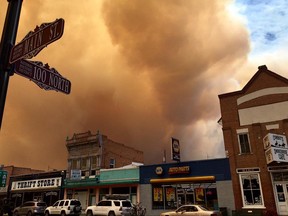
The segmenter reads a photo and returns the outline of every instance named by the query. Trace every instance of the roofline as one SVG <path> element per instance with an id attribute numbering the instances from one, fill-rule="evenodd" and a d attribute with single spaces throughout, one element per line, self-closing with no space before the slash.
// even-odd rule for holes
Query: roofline
<path id="1" fill-rule="evenodd" d="M 236 95 L 245 93 L 247 90 L 251 85 L 257 78 L 260 74 L 260 73 L 265 72 L 272 76 L 277 77 L 275 78 L 280 79 L 288 84 L 288 79 L 272 71 L 268 70 L 267 66 L 265 65 L 263 65 L 258 67 L 258 70 L 241 90 L 236 91 L 222 94 L 218 95 L 218 97 L 219 99 L 230 96 L 234 96 Z"/>

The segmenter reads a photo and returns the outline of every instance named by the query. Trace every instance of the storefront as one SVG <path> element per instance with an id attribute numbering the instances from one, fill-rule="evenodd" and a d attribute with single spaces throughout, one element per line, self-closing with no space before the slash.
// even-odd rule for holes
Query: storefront
<path id="1" fill-rule="evenodd" d="M 48 206 L 51 205 L 58 200 L 63 198 L 64 195 L 63 182 L 66 172 L 64 171 L 54 171 L 52 172 L 46 172 L 34 174 L 16 176 L 10 177 L 9 190 L 9 197 L 14 204 L 14 207 L 18 206 L 27 201 L 37 200 L 38 201 L 42 201 L 46 202 Z"/>
<path id="2" fill-rule="evenodd" d="M 97 176 L 82 177 L 71 179 L 67 179 L 65 183 L 65 193 L 67 198 L 75 198 L 80 200 L 83 209 L 85 209 L 90 205 L 94 205 L 103 199 L 107 198 L 124 199 L 128 199 L 135 203 L 139 202 L 139 167 L 132 166 L 130 167 L 128 166 L 123 168 L 105 169 L 101 169 L 99 175 Z"/>
<path id="3" fill-rule="evenodd" d="M 158 215 L 162 212 L 171 210 L 185 204 L 200 204 L 213 209 L 229 211 L 234 208 L 232 184 L 229 165 L 229 160 L 225 158 L 226 159 L 219 159 L 184 162 L 174 163 L 143 166 L 140 167 L 140 187 L 141 194 L 140 198 L 142 205 L 146 207 L 147 211 L 147 215 Z"/>

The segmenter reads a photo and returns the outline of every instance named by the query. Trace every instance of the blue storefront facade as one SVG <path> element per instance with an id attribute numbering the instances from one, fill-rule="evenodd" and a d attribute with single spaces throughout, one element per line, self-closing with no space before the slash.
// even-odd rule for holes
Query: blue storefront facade
<path id="1" fill-rule="evenodd" d="M 158 215 L 162 212 L 168 211 L 176 208 L 184 204 L 200 204 L 210 208 L 220 210 L 226 215 L 231 215 L 231 211 L 235 208 L 234 201 L 234 196 L 232 187 L 232 183 L 228 158 L 223 158 L 219 159 L 203 160 L 194 161 L 170 163 L 140 166 L 140 198 L 142 205 L 146 207 L 148 216 Z"/>

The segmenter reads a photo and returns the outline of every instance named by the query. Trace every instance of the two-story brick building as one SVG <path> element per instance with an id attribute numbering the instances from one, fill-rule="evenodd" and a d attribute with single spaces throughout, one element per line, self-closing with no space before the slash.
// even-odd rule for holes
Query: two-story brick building
<path id="1" fill-rule="evenodd" d="M 93 135 L 89 130 L 88 132 L 75 134 L 71 138 L 67 138 L 66 143 L 68 154 L 68 166 L 65 187 L 67 188 L 66 195 L 68 198 L 77 197 L 81 202 L 84 209 L 86 206 L 99 201 L 103 195 L 119 193 L 117 194 L 128 194 L 128 197 L 132 199 L 137 199 L 138 181 L 139 181 L 138 166 L 130 168 L 116 170 L 118 168 L 137 163 L 142 164 L 144 160 L 144 155 L 142 151 L 114 141 L 110 139 L 106 136 L 99 133 Z M 117 178 L 114 176 L 117 174 Z"/>
<path id="2" fill-rule="evenodd" d="M 285 78 L 271 71 L 265 65 L 259 67 L 257 72 L 243 88 L 242 90 L 219 95 L 221 111 L 221 121 L 226 153 L 229 158 L 232 179 L 236 211 L 249 213 L 264 212 L 278 213 L 278 215 L 288 215 L 288 149 L 286 138 L 288 131 L 288 80 Z"/>

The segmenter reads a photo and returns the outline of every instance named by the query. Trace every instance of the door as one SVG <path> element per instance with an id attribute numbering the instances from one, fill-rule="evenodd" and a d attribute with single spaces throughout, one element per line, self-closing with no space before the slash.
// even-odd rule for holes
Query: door
<path id="1" fill-rule="evenodd" d="M 282 183 L 284 184 L 280 183 L 279 184 L 275 184 L 275 196 L 276 194 L 275 200 L 276 202 L 278 215 L 288 215 L 288 184 Z"/>
<path id="2" fill-rule="evenodd" d="M 57 201 L 53 206 L 51 209 L 51 214 L 59 214 L 57 213 L 61 211 L 58 209 L 60 209 L 59 205 L 60 201 Z"/>

